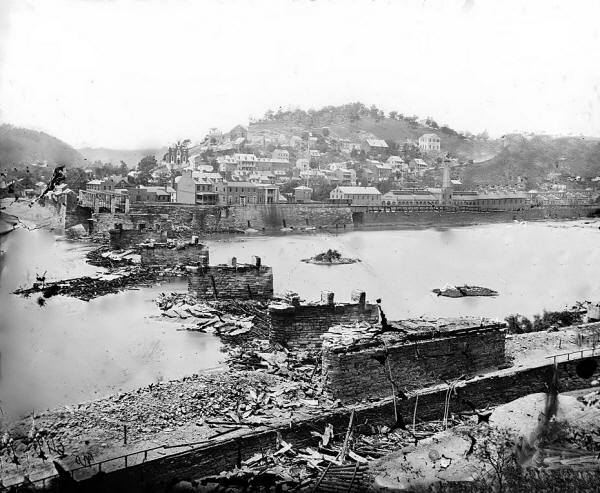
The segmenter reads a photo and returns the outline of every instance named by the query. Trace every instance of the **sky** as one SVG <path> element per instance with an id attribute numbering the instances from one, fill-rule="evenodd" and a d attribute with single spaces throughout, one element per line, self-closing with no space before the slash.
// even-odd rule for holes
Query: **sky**
<path id="1" fill-rule="evenodd" d="M 488 131 L 492 137 L 515 131 L 600 136 L 600 1 L 539 0 L 521 1 L 445 0 L 397 1 L 375 0 L 0 0 L 0 122 L 46 131 L 76 147 L 140 148 L 167 145 L 178 139 L 200 140 L 212 126 L 226 131 L 252 117 L 261 117 L 268 108 L 315 108 L 358 101 L 408 115 L 429 116 L 456 129 L 474 132 Z"/>

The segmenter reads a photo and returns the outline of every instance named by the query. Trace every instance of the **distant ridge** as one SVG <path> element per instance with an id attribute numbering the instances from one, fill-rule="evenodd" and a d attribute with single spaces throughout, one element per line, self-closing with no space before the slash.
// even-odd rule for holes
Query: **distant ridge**
<path id="1" fill-rule="evenodd" d="M 97 161 L 104 163 L 110 163 L 114 165 L 119 165 L 122 161 L 126 163 L 129 168 L 134 168 L 144 156 L 151 155 L 155 156 L 159 162 L 163 156 L 167 151 L 166 147 L 157 148 L 135 149 L 117 149 L 84 147 L 86 148 L 79 148 L 78 152 L 86 158 L 90 166 Z"/>
<path id="2" fill-rule="evenodd" d="M 32 163 L 46 161 L 50 165 L 64 164 L 68 166 L 83 167 L 86 163 L 84 157 L 76 150 L 66 143 L 46 133 L 29 129 L 17 127 L 9 124 L 1 124 L 0 129 L 0 168 L 15 167 L 23 167 Z"/>

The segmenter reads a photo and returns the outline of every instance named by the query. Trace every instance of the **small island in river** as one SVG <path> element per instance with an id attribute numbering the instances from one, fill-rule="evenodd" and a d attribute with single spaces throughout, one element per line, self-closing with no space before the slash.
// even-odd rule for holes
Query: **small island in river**
<path id="1" fill-rule="evenodd" d="M 315 264 L 322 265 L 333 265 L 350 264 L 355 263 L 361 261 L 359 259 L 349 258 L 342 257 L 341 253 L 336 250 L 328 249 L 327 251 L 318 254 L 310 258 L 302 259 L 302 262 Z"/>
<path id="2" fill-rule="evenodd" d="M 471 286 L 467 285 L 459 286 L 453 286 L 447 285 L 440 289 L 434 289 L 433 292 L 440 296 L 444 296 L 454 298 L 464 297 L 471 296 L 498 296 L 498 292 L 488 288 L 477 286 Z"/>

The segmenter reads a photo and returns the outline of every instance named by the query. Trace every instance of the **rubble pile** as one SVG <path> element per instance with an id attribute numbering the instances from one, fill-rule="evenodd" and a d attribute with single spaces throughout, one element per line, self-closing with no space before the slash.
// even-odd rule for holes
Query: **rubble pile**
<path id="1" fill-rule="evenodd" d="M 251 340 L 268 337 L 270 323 L 267 313 L 267 303 L 253 300 L 201 301 L 185 293 L 173 293 L 167 294 L 161 293 L 155 301 L 159 308 L 163 317 L 187 321 L 184 330 L 189 330 L 216 334 L 226 341 L 232 341 L 241 342 L 245 340 Z"/>
<path id="2" fill-rule="evenodd" d="M 320 336 L 324 339 L 324 344 L 331 348 L 344 348 L 352 346 L 356 344 L 371 341 L 378 340 L 383 331 L 379 325 L 374 325 L 364 322 L 358 322 L 352 325 L 348 324 L 331 327 L 328 332 Z"/>
<path id="3" fill-rule="evenodd" d="M 185 269 L 179 266 L 167 267 L 161 266 L 149 267 L 140 265 L 140 256 L 133 250 L 126 250 L 118 252 L 112 251 L 107 247 L 103 247 L 90 251 L 87 255 L 87 263 L 107 269 L 107 272 L 93 277 L 89 276 L 47 282 L 45 278 L 36 282 L 29 288 L 20 288 L 13 293 L 27 297 L 36 293 L 41 293 L 43 297 L 37 301 L 42 305 L 46 299 L 58 295 L 74 297 L 86 301 L 99 297 L 142 286 L 150 286 L 163 279 L 169 279 L 185 275 Z"/>
<path id="4" fill-rule="evenodd" d="M 328 249 L 328 251 L 317 254 L 310 258 L 302 259 L 302 262 L 315 264 L 320 265 L 339 265 L 350 264 L 360 262 L 360 260 L 355 258 L 350 258 L 342 257 L 342 254 L 336 250 Z"/>
<path id="5" fill-rule="evenodd" d="M 231 371 L 224 373 L 193 375 L 176 381 L 160 382 L 129 392 L 121 393 L 99 400 L 41 413 L 35 416 L 35 422 L 39 431 L 63 443 L 78 443 L 86 434 L 95 434 L 102 430 L 102 440 L 121 439 L 125 424 L 132 440 L 154 435 L 162 431 L 172 431 L 178 427 L 195 423 L 199 426 L 206 424 L 257 425 L 264 421 L 266 415 L 290 417 L 290 411 L 303 405 L 306 395 L 299 384 L 286 381 L 277 376 L 262 372 Z M 31 421 L 25 420 L 12 429 L 12 435 L 26 440 L 28 426 Z M 218 423 L 210 423 L 211 419 L 219 419 Z"/>
<path id="6" fill-rule="evenodd" d="M 35 282 L 31 288 L 16 289 L 13 293 L 27 297 L 40 292 L 45 299 L 58 295 L 74 297 L 86 301 L 102 296 L 141 286 L 150 286 L 162 278 L 178 276 L 178 271 L 174 269 L 151 270 L 135 267 L 133 268 L 124 268 L 115 270 L 109 274 L 100 275 L 96 277 L 87 276 L 48 282 Z"/>
<path id="7" fill-rule="evenodd" d="M 113 269 L 121 267 L 125 265 L 136 265 L 140 263 L 140 256 L 137 250 L 131 249 L 116 251 L 107 246 L 103 246 L 90 251 L 86 255 L 86 259 L 89 264 L 109 269 Z"/>
<path id="8" fill-rule="evenodd" d="M 414 427 L 392 431 L 386 426 L 374 427 L 366 423 L 356 424 L 351 419 L 348 428 L 335 431 L 332 425 L 326 425 L 324 430 L 314 430 L 310 438 L 294 445 L 280 439 L 275 448 L 258 453 L 242 462 L 242 466 L 231 471 L 225 471 L 218 475 L 205 477 L 185 485 L 192 491 L 203 491 L 203 487 L 209 487 L 211 491 L 235 492 L 242 491 L 263 491 L 272 487 L 276 491 L 364 491 L 372 482 L 368 467 L 369 463 L 392 452 L 415 444 L 420 440 L 431 437 L 446 427 L 442 421 L 418 423 Z M 452 419 L 448 424 L 454 426 L 462 424 L 465 420 Z"/>

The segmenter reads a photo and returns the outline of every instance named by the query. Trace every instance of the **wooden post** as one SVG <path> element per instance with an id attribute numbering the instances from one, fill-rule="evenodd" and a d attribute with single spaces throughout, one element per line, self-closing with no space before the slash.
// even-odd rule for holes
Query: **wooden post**
<path id="1" fill-rule="evenodd" d="M 339 460 L 343 463 L 346 457 L 350 439 L 352 432 L 355 413 L 355 409 L 352 409 L 350 416 L 347 430 L 342 448 L 338 457 Z"/>
<path id="2" fill-rule="evenodd" d="M 388 369 L 389 377 L 392 388 L 393 403 L 394 409 L 395 423 L 399 422 L 398 421 L 397 403 L 395 390 L 393 378 L 392 379 L 391 367 L 389 363 L 389 357 L 386 357 L 386 361 Z"/>
<path id="3" fill-rule="evenodd" d="M 218 298 L 218 294 L 214 277 L 213 275 L 210 275 L 211 282 L 212 284 L 213 292 L 215 300 L 219 299 Z"/>

